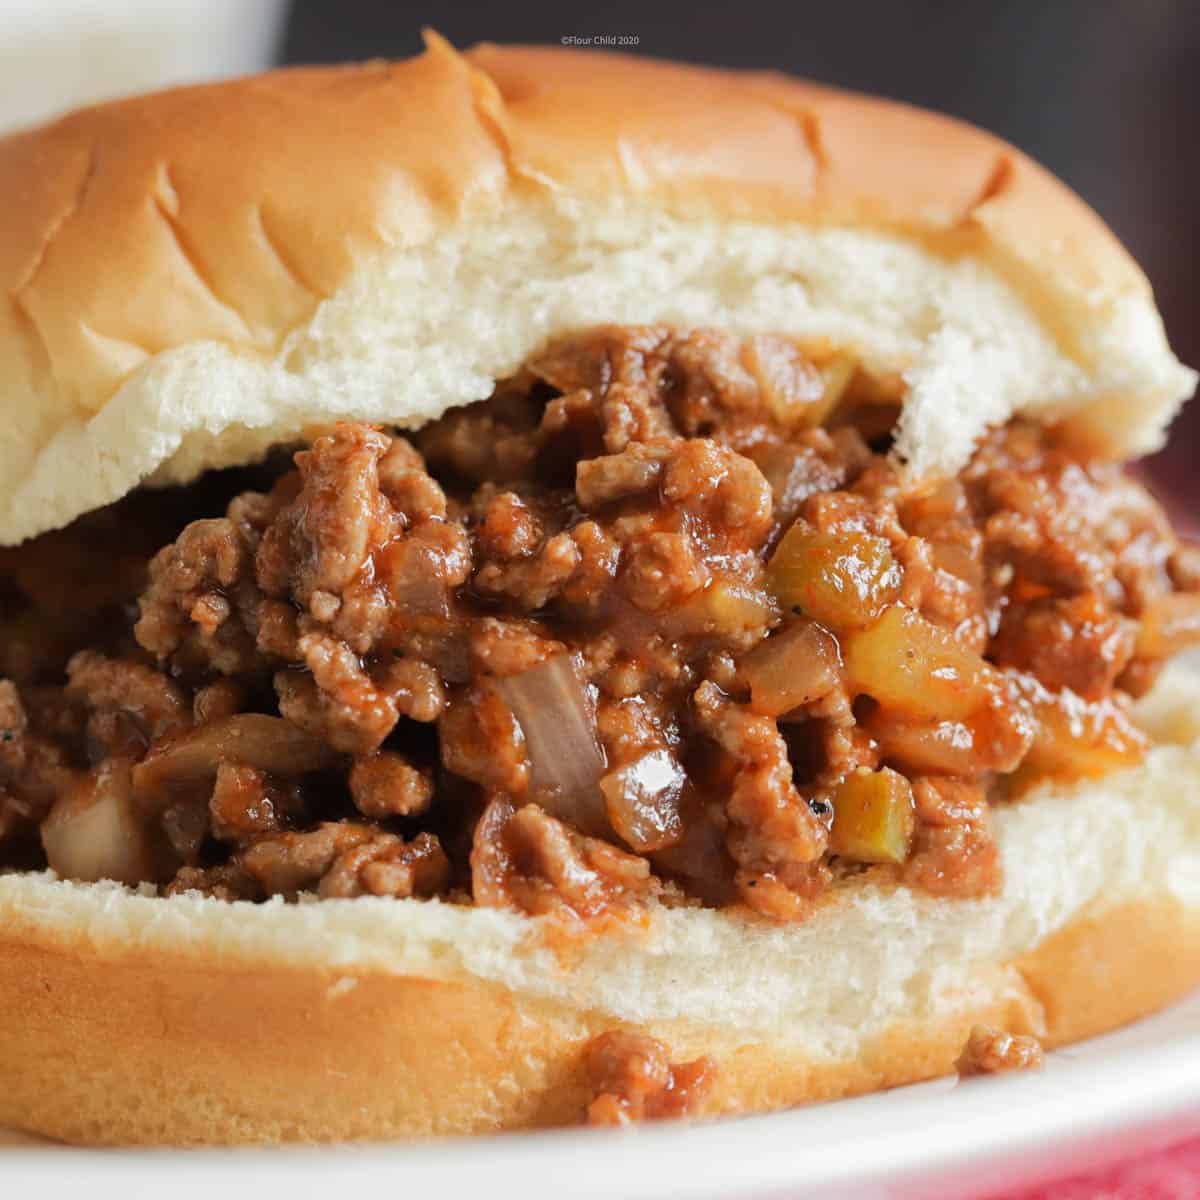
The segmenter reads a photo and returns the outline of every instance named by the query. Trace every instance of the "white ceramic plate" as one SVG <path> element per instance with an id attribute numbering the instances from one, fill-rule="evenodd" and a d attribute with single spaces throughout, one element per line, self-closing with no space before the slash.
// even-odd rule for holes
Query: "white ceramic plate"
<path id="1" fill-rule="evenodd" d="M 415 1148 L 342 1148 L 324 1151 L 198 1152 L 93 1152 L 34 1145 L 0 1149 L 0 1195 L 17 1197 L 55 1196 L 84 1186 L 92 1196 L 170 1195 L 171 1200 L 208 1200 L 238 1196 L 355 1196 L 373 1187 L 379 1196 L 486 1196 L 488 1200 L 532 1200 L 536 1197 L 608 1200 L 719 1198 L 969 1198 L 1095 1167 L 1161 1146 L 1200 1129 L 1200 996 L 1199 992 L 1187 1002 L 1135 1026 L 1052 1055 L 1044 1072 L 961 1081 L 946 1079 L 858 1099 L 757 1118 L 686 1127 L 652 1126 L 629 1132 L 575 1131 L 453 1142 Z"/>

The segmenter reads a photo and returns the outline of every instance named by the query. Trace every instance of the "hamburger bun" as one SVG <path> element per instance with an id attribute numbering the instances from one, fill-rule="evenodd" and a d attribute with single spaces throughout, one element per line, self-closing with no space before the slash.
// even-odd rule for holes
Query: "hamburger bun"
<path id="1" fill-rule="evenodd" d="M 1019 151 L 976 129 L 917 109 L 768 75 L 739 75 L 580 52 L 481 46 L 461 56 L 433 34 L 426 54 L 409 62 L 283 72 L 99 106 L 0 141 L 0 276 L 9 302 L 0 308 L 0 544 L 14 545 L 144 486 L 186 482 L 213 468 L 250 462 L 342 416 L 411 428 L 489 392 L 552 338 L 595 323 L 662 322 L 829 340 L 907 387 L 894 453 L 914 477 L 958 472 L 983 431 L 1018 414 L 1063 427 L 1097 453 L 1119 457 L 1154 449 L 1196 378 L 1171 355 L 1146 279 L 1094 212 Z M 981 1019 L 1061 1045 L 1158 1009 L 1200 981 L 1200 899 L 1189 881 L 1200 844 L 1200 682 L 1175 669 L 1137 709 L 1155 745 L 1142 765 L 1095 780 L 1045 784 L 995 815 L 1006 883 L 987 900 L 948 900 L 897 887 L 868 872 L 831 890 L 804 923 L 782 927 L 732 911 L 654 907 L 644 923 L 565 943 L 547 923 L 504 911 L 411 900 L 233 903 L 23 873 L 0 877 L 0 1122 L 74 1142 L 183 1144 L 386 1138 L 534 1127 L 576 1120 L 588 1100 L 582 1047 L 614 1025 L 660 1038 L 678 1060 L 708 1054 L 719 1068 L 705 1114 L 748 1112 L 904 1083 L 950 1071 L 970 1027 Z"/>

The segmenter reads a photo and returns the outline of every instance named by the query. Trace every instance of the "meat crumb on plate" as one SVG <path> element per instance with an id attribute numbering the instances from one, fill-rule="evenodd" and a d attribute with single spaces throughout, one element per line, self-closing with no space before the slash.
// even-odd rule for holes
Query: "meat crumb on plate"
<path id="1" fill-rule="evenodd" d="M 1034 1036 L 1011 1034 L 984 1023 L 973 1027 L 956 1065 L 957 1072 L 961 1077 L 1041 1068 L 1044 1064 L 1044 1052 L 1040 1043 Z"/>

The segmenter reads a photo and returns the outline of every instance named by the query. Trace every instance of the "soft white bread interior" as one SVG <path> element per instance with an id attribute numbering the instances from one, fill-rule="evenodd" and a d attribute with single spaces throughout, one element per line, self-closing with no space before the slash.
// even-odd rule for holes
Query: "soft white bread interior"
<path id="1" fill-rule="evenodd" d="M 855 348 L 872 369 L 903 372 L 910 388 L 896 450 L 916 472 L 957 470 L 983 429 L 1020 412 L 1051 420 L 1072 416 L 1099 451 L 1125 455 L 1152 449 L 1196 378 L 1170 354 L 1146 279 L 1095 214 L 1033 162 L 988 134 L 931 113 L 774 76 L 733 74 L 579 52 L 482 46 L 462 56 L 434 36 L 426 55 L 405 63 L 288 72 L 104 105 L 0 142 L 0 544 L 18 542 L 117 498 L 143 481 L 188 481 L 206 468 L 247 461 L 315 424 L 346 416 L 410 426 L 484 395 L 550 337 L 591 324 L 659 321 L 824 338 Z"/>
<path id="2" fill-rule="evenodd" d="M 1176 668 L 1137 711 L 1157 744 L 1142 766 L 1099 780 L 1043 787 L 994 813 L 1006 876 L 1002 893 L 986 900 L 953 902 L 863 878 L 835 891 L 805 924 L 780 927 L 727 912 L 659 909 L 646 927 L 570 943 L 555 927 L 507 913 L 433 902 L 374 900 L 252 905 L 182 896 L 164 900 L 111 885 L 72 885 L 42 874 L 0 876 L 0 1121 L 73 1141 L 182 1143 L 410 1136 L 527 1127 L 575 1120 L 587 1101 L 582 1049 L 590 1036 L 619 1024 L 663 1038 L 678 1059 L 709 1053 L 720 1070 L 708 1113 L 751 1111 L 919 1079 L 949 1071 L 972 1022 L 989 1019 L 1057 1044 L 1107 1029 L 1160 1007 L 1200 981 L 1200 679 Z"/>

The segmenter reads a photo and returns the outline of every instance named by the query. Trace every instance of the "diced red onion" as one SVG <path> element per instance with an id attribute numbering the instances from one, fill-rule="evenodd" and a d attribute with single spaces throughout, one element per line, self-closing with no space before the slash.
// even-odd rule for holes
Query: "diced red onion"
<path id="1" fill-rule="evenodd" d="M 581 831 L 594 836 L 606 833 L 608 826 L 598 785 L 606 765 L 597 730 L 594 707 L 571 656 L 562 653 L 520 673 L 497 681 L 497 689 L 511 709 L 522 730 L 530 763 L 530 793 L 549 813 L 575 825 Z"/>

